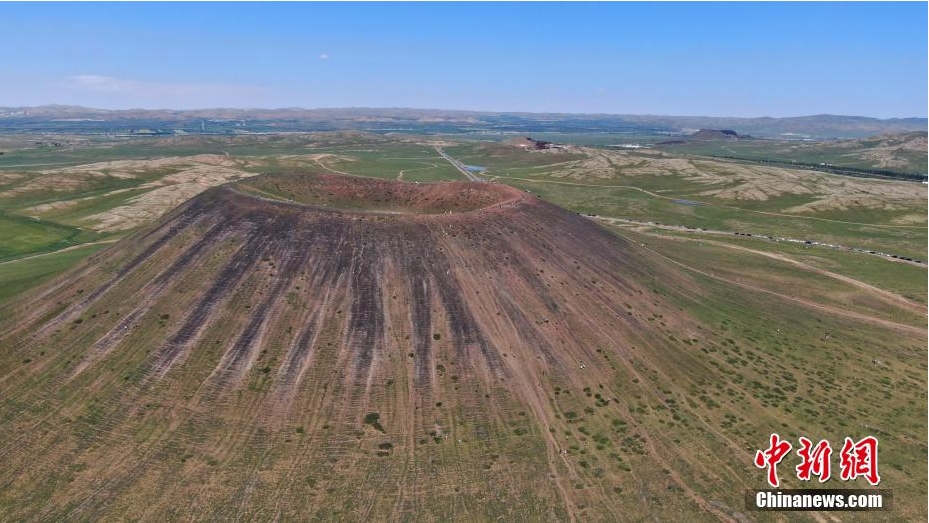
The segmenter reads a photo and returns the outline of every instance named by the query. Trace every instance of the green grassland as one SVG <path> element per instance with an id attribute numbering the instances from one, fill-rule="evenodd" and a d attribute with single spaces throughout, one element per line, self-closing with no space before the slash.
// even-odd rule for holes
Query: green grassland
<path id="1" fill-rule="evenodd" d="M 6 152 L 0 159 L 0 171 L 11 170 L 31 170 L 80 165 L 98 162 L 132 159 L 148 159 L 166 156 L 188 156 L 202 154 L 228 154 L 234 156 L 272 156 L 306 154 L 317 152 L 331 152 L 383 143 L 389 140 L 379 136 L 353 132 L 340 133 L 310 133 L 297 136 L 286 135 L 230 136 L 125 137 L 121 138 L 85 137 L 72 148 L 67 146 L 33 145 L 26 144 Z"/>
<path id="2" fill-rule="evenodd" d="M 909 133 L 892 137 L 877 137 L 869 139 L 849 140 L 811 143 L 796 141 L 760 140 L 697 140 L 660 146 L 662 150 L 675 154 L 681 154 L 703 156 L 728 156 L 748 159 L 767 160 L 813 164 L 825 163 L 841 167 L 847 167 L 859 169 L 879 169 L 905 173 L 926 173 L 927 157 L 927 150 L 895 149 L 891 156 L 879 154 L 882 148 L 897 141 L 921 137 L 925 140 L 926 132 L 922 133 Z M 891 159 L 891 163 L 881 162 L 879 158 Z"/>
<path id="3" fill-rule="evenodd" d="M 794 260 L 802 262 L 810 256 L 784 256 L 791 249 L 766 248 L 756 242 L 753 246 L 757 253 L 750 252 L 736 242 L 720 242 L 706 235 L 685 236 L 681 234 L 672 237 L 659 232 L 642 233 L 629 228 L 612 226 L 620 235 L 630 238 L 676 262 L 679 267 L 694 266 L 710 272 L 715 278 L 743 285 L 747 288 L 758 288 L 814 303 L 919 327 L 925 323 L 925 311 L 919 295 L 902 300 L 890 301 L 874 295 L 866 299 L 867 289 L 856 288 L 853 281 L 843 280 L 825 273 L 833 273 L 880 288 L 895 287 L 915 290 L 920 280 L 926 281 L 925 269 L 909 264 L 895 263 L 855 253 L 831 252 L 832 258 L 842 260 L 845 264 L 818 271 L 787 260 Z M 862 262 L 853 258 L 867 258 L 871 265 L 880 263 L 894 267 L 881 267 L 881 271 L 858 271 L 856 279 L 840 270 L 855 261 Z M 777 253 L 787 259 L 778 259 L 765 254 Z"/>
<path id="4" fill-rule="evenodd" d="M 13 215 L 0 214 L 0 260 L 8 260 L 24 256 L 47 252 L 101 239 L 101 235 L 65 225 Z"/>
<path id="5" fill-rule="evenodd" d="M 692 242 L 707 241 L 731 245 L 736 248 L 744 248 L 784 256 L 815 268 L 849 277 L 897 294 L 911 301 L 925 305 L 927 301 L 926 283 L 928 278 L 926 268 L 915 264 L 890 261 L 886 259 L 860 253 L 795 243 L 777 242 L 759 238 L 702 233 L 698 231 L 686 231 L 663 229 L 655 227 L 634 227 L 634 231 L 626 234 L 653 235 L 685 239 Z"/>
<path id="6" fill-rule="evenodd" d="M 794 441 L 801 436 L 837 441 L 870 433 L 880 439 L 882 464 L 888 474 L 881 485 L 894 485 L 897 507 L 908 507 L 894 518 L 919 519 L 925 485 L 925 390 L 925 342 L 890 325 L 899 323 L 923 329 L 926 321 L 923 307 L 899 308 L 860 289 L 785 262 L 707 242 L 700 238 L 666 237 L 615 226 L 615 233 L 645 246 L 700 282 L 700 296 L 663 293 L 660 281 L 655 288 L 657 297 L 672 300 L 677 307 L 699 316 L 703 327 L 692 340 L 668 339 L 682 348 L 703 352 L 707 362 L 726 379 L 713 379 L 702 368 L 689 369 L 699 384 L 673 404 L 643 401 L 644 423 L 653 431 L 667 431 L 683 439 L 688 431 L 722 434 L 743 443 L 747 458 L 761 446 L 751 443 L 774 431 Z M 828 270 L 851 274 L 880 287 L 902 287 L 925 292 L 926 270 L 876 259 L 867 262 L 884 266 L 892 275 L 873 267 L 846 271 L 860 261 L 852 254 L 829 253 Z M 807 262 L 813 261 L 808 253 L 791 253 L 792 245 L 779 252 Z M 804 487 L 786 467 L 787 489 Z M 890 322 L 843 317 L 846 310 Z M 797 302 L 797 298 L 835 310 L 831 312 Z M 849 520 L 869 520 L 852 514 Z M 701 414 L 688 413 L 687 405 Z M 842 488 L 832 481 L 826 487 Z M 763 247 L 756 240 L 750 247 Z M 675 387 L 659 385 L 669 391 Z"/>
<path id="7" fill-rule="evenodd" d="M 885 221 L 874 223 L 846 223 L 829 218 L 762 214 L 770 211 L 753 210 L 750 205 L 709 204 L 694 206 L 673 202 L 674 192 L 669 191 L 658 197 L 643 192 L 633 187 L 617 187 L 604 184 L 576 185 L 565 185 L 561 182 L 539 178 L 528 180 L 500 176 L 500 181 L 529 191 L 536 195 L 577 212 L 692 227 L 786 237 L 885 251 L 921 259 L 925 259 L 926 245 L 925 227 L 898 227 Z M 686 200 L 690 195 L 685 192 L 679 197 Z M 903 213 L 886 213 L 895 216 Z"/>
<path id="8" fill-rule="evenodd" d="M 564 171 L 583 168 L 578 154 L 519 151 L 499 145 L 470 144 L 448 149 L 449 153 L 465 162 L 488 166 L 485 177 L 521 188 L 577 212 L 678 225 L 793 238 L 878 250 L 924 260 L 927 247 L 925 219 L 920 223 L 907 224 L 906 219 L 924 215 L 926 197 L 895 201 L 883 208 L 863 206 L 829 208 L 813 212 L 794 212 L 789 209 L 816 201 L 822 195 L 812 194 L 781 193 L 762 199 L 723 198 L 703 193 L 734 188 L 746 182 L 732 176 L 739 172 L 739 165 L 732 162 L 707 159 L 691 161 L 692 167 L 717 178 L 711 184 L 670 168 L 659 175 L 628 174 L 633 170 L 656 160 L 652 153 L 621 153 L 631 163 L 614 167 L 608 178 L 566 176 Z M 919 190 L 916 182 L 885 182 L 906 184 Z M 572 162 L 582 166 L 574 169 Z"/>
<path id="9" fill-rule="evenodd" d="M 28 289 L 41 284 L 72 267 L 85 258 L 107 247 L 109 243 L 90 243 L 72 249 L 31 256 L 31 257 L 0 262 L 0 292 L 0 306 L 9 299 Z"/>
<path id="10" fill-rule="evenodd" d="M 324 162 L 331 172 L 340 172 L 354 175 L 388 179 L 398 179 L 406 181 L 432 182 L 458 180 L 462 178 L 460 173 L 431 147 L 417 144 L 404 144 L 388 143 L 379 147 L 360 149 L 347 147 L 326 149 L 339 155 L 339 159 Z"/>

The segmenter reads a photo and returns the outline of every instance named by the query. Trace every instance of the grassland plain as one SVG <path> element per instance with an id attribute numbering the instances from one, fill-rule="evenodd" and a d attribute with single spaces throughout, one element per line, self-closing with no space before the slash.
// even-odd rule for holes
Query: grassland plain
<path id="1" fill-rule="evenodd" d="M 567 208 L 580 212 L 695 227 L 788 237 L 897 253 L 924 260 L 927 245 L 925 231 L 926 186 L 920 183 L 861 179 L 771 167 L 745 167 L 726 160 L 674 158 L 662 153 L 615 152 L 571 147 L 567 152 L 512 152 L 501 145 L 471 144 L 448 151 L 465 162 L 484 162 L 489 168 L 485 176 L 530 191 Z"/>
<path id="2" fill-rule="evenodd" d="M 731 246 L 730 255 L 737 256 L 753 253 L 770 257 L 783 257 L 791 261 L 794 268 L 828 272 L 866 283 L 899 295 L 907 300 L 924 305 L 928 302 L 925 285 L 920 285 L 927 277 L 926 268 L 918 264 L 902 263 L 890 263 L 886 260 L 844 251 L 817 247 L 812 245 L 778 242 L 760 238 L 706 233 L 698 230 L 681 230 L 677 228 L 663 228 L 651 226 L 631 226 L 624 229 L 642 234 L 685 239 L 692 242 Z M 647 242 L 648 238 L 641 238 L 641 242 Z M 752 263 L 743 261 L 747 266 Z"/>
<path id="3" fill-rule="evenodd" d="M 36 254 L 26 257 L 0 262 L 0 304 L 26 290 L 42 283 L 46 280 L 72 267 L 85 258 L 105 247 L 113 240 L 103 243 L 87 243 L 44 254 Z"/>
<path id="4" fill-rule="evenodd" d="M 692 140 L 659 147 L 674 154 L 685 154 L 703 156 L 730 156 L 750 159 L 798 162 L 809 164 L 829 164 L 840 167 L 894 171 L 902 173 L 927 173 L 927 132 L 911 132 L 851 140 L 818 141 L 814 142 L 794 140 L 790 141 L 756 140 Z"/>
<path id="5" fill-rule="evenodd" d="M 221 237 L 208 221 L 178 228 L 176 236 L 140 258 L 171 227 L 141 230 L 158 212 L 130 228 L 79 239 L 83 242 L 128 239 L 103 252 L 98 244 L 0 265 L 0 276 L 14 283 L 2 307 L 16 314 L 0 320 L 0 333 L 15 344 L 1 355 L 0 459 L 8 471 L 0 511 L 17 519 L 155 517 L 264 518 L 293 513 L 328 521 L 349 513 L 360 518 L 489 520 L 739 519 L 778 520 L 776 515 L 745 512 L 741 489 L 764 486 L 763 474 L 750 461 L 771 432 L 833 441 L 872 434 L 881 439 L 882 486 L 895 490 L 892 520 L 926 519 L 925 314 L 906 302 L 925 302 L 926 269 L 856 253 L 646 227 L 610 228 L 630 262 L 588 268 L 593 278 L 580 278 L 554 261 L 562 250 L 539 247 L 520 292 L 501 295 L 504 285 L 473 284 L 466 297 L 469 304 L 556 292 L 568 316 L 560 332 L 544 302 L 507 309 L 485 329 L 497 332 L 521 313 L 529 317 L 518 331 L 538 334 L 493 344 L 512 376 L 498 383 L 462 364 L 451 327 L 416 331 L 417 321 L 389 333 L 371 379 L 353 382 L 343 347 L 353 317 L 370 319 L 346 295 L 321 298 L 322 272 L 279 286 L 290 252 L 250 238 L 247 228 Z M 459 161 L 488 167 L 487 175 L 579 212 L 706 228 L 761 232 L 908 252 L 925 260 L 925 219 L 902 223 L 904 217 L 924 212 L 925 188 L 890 193 L 884 185 L 838 185 L 823 195 L 766 189 L 767 200 L 750 199 L 751 190 L 719 192 L 773 179 L 777 188 L 797 175 L 777 168 L 745 173 L 722 160 L 680 160 L 664 154 L 615 153 L 577 147 L 555 152 L 528 152 L 489 143 L 441 144 Z M 433 169 L 433 140 L 348 134 L 303 136 L 146 142 L 133 152 L 115 144 L 93 163 L 209 154 L 234 163 L 241 179 L 260 172 L 330 171 L 394 179 L 419 165 L 428 179 L 461 178 L 450 166 Z M 27 209 L 61 200 L 89 199 L 46 211 L 41 220 L 68 231 L 100 222 L 90 218 L 163 186 L 141 187 L 190 169 L 190 159 L 172 165 L 110 171 L 101 182 L 78 164 L 56 174 L 82 181 L 70 189 L 12 193 L 0 201 L 13 221 L 34 222 Z M 205 308 L 210 322 L 177 370 L 151 376 L 158 343 L 194 324 L 185 314 Z M 351 269 L 338 284 L 362 297 L 378 287 L 391 319 L 410 316 L 391 297 L 416 302 L 416 290 L 378 272 L 367 284 Z M 455 279 L 481 283 L 486 234 L 474 231 L 446 239 L 445 249 L 463 241 Z M 212 372 L 229 364 L 227 350 L 252 335 L 264 341 L 248 352 L 239 387 L 216 389 Z M 789 211 L 795 207 L 868 189 L 878 199 L 847 211 L 845 224 L 823 210 Z M 309 196 L 274 186 L 264 176 L 240 182 L 241 190 L 288 206 Z M 538 348 L 570 337 L 589 353 L 554 370 Z M 550 246 L 578 230 L 558 231 L 549 216 L 491 252 L 530 238 Z M 316 313 L 322 315 L 309 367 L 291 349 Z M 4 191 L 13 191 L 49 173 L 0 166 Z M 38 236 L 15 257 L 57 251 L 60 239 Z M 412 338 L 431 340 L 432 360 L 408 358 Z M 201 286 L 240 275 L 235 292 L 212 294 Z M 458 314 L 433 297 L 433 324 L 448 322 Z M 610 335 L 625 316 L 641 324 L 633 337 Z M 85 301 L 138 259 L 140 264 L 94 302 Z M 370 252 L 389 252 L 374 233 L 358 237 Z M 42 325 L 65 313 L 67 321 L 43 334 L 21 315 Z M 898 299 L 828 275 L 824 271 L 879 288 Z M 808 268 L 734 247 L 745 247 L 807 264 Z M 622 278 L 630 288 L 609 293 L 609 278 Z M 30 273 L 46 275 L 39 288 L 28 290 Z M 23 337 L 28 330 L 48 337 L 48 344 Z M 428 374 L 431 391 L 424 400 L 420 381 Z M 351 200 L 339 199 L 320 203 L 352 208 Z M 781 470 L 789 486 L 801 486 L 787 469 Z M 68 314 L 85 303 L 96 303 L 72 319 Z M 63 278 L 53 276 L 73 262 L 78 266 Z M 125 200 L 110 190 L 140 191 Z M 174 266 L 177 280 L 160 276 Z"/>

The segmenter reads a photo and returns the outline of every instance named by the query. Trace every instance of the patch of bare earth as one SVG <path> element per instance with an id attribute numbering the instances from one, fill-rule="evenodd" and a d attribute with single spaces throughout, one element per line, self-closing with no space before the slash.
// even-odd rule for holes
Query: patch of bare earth
<path id="1" fill-rule="evenodd" d="M 103 197 L 115 195 L 129 191 L 141 190 L 146 192 L 129 199 L 126 204 L 86 217 L 86 221 L 94 230 L 110 232 L 131 229 L 155 220 L 166 212 L 208 188 L 256 174 L 245 168 L 257 166 L 256 161 L 222 155 L 203 154 L 186 157 L 168 157 L 149 160 L 119 160 L 41 171 L 29 181 L 16 186 L 0 194 L 7 197 L 43 191 L 61 192 L 78 190 L 96 179 L 106 178 L 129 179 L 153 177 L 151 181 L 129 188 L 118 189 L 104 193 Z M 66 208 L 98 196 L 80 198 L 40 204 L 25 210 L 32 215 L 40 215 L 45 212 Z M 160 171 L 168 173 L 161 176 Z"/>
<path id="2" fill-rule="evenodd" d="M 138 196 L 131 198 L 127 204 L 88 217 L 88 221 L 95 222 L 93 229 L 101 231 L 114 231 L 130 229 L 153 221 L 168 211 L 207 189 L 231 181 L 249 177 L 255 174 L 241 169 L 212 164 L 200 164 L 184 168 L 178 172 L 155 181 L 144 184 L 140 188 L 151 190 Z"/>
<path id="3" fill-rule="evenodd" d="M 764 201 L 784 195 L 799 195 L 811 197 L 814 201 L 787 209 L 783 212 L 803 213 L 827 210 L 841 210 L 853 208 L 873 208 L 889 210 L 898 210 L 926 204 L 927 186 L 914 183 L 832 175 L 808 170 L 756 165 L 720 160 L 673 158 L 660 152 L 634 153 L 579 147 L 573 150 L 583 152 L 584 158 L 546 167 L 553 178 L 616 180 L 625 177 L 633 178 L 641 176 L 663 177 L 677 176 L 689 182 L 705 186 L 706 190 L 696 192 L 694 196 L 707 196 L 734 201 L 739 200 Z"/>

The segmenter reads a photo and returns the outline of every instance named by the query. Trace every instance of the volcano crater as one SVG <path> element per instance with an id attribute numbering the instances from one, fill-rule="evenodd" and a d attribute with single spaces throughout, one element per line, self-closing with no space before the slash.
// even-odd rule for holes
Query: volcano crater
<path id="1" fill-rule="evenodd" d="M 290 173 L 260 176 L 242 181 L 231 186 L 238 190 L 263 199 L 283 201 L 321 209 L 345 212 L 402 215 L 442 215 L 474 213 L 480 211 L 506 208 L 527 200 L 527 194 L 512 187 L 490 183 L 457 182 L 429 183 L 408 182 L 327 174 Z"/>

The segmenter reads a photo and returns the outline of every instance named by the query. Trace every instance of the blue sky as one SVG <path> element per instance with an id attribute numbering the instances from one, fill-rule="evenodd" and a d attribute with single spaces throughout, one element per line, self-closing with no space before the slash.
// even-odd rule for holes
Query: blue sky
<path id="1" fill-rule="evenodd" d="M 308 107 L 407 107 L 507 111 L 734 116 L 794 116 L 826 113 L 883 117 L 927 117 L 927 3 L 308 3 L 169 3 L 0 3 L 0 105 L 76 104 L 103 108 Z"/>

